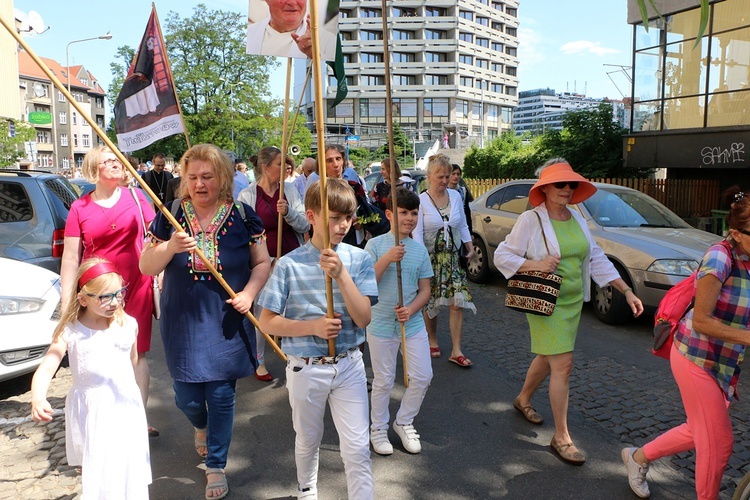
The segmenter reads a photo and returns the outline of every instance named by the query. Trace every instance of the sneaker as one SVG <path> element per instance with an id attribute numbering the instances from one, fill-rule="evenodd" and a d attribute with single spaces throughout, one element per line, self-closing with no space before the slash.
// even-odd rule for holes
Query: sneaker
<path id="1" fill-rule="evenodd" d="M 302 499 L 307 500 L 318 500 L 317 488 L 313 486 L 314 487 L 308 487 L 302 489 L 298 487 L 298 492 L 297 496 L 298 500 Z"/>
<path id="2" fill-rule="evenodd" d="M 372 430 L 370 439 L 373 449 L 377 454 L 382 455 L 391 455 L 393 452 L 393 447 L 389 440 L 388 436 L 388 432 L 387 428 L 385 429 Z"/>
<path id="3" fill-rule="evenodd" d="M 421 452 L 421 444 L 419 439 L 419 435 L 416 431 L 413 425 L 399 425 L 394 420 L 393 429 L 400 438 L 403 446 L 407 452 L 415 454 Z"/>
<path id="4" fill-rule="evenodd" d="M 650 494 L 649 487 L 646 478 L 647 473 L 649 469 L 649 464 L 639 465 L 633 460 L 633 455 L 637 448 L 633 447 L 628 448 L 624 448 L 621 452 L 622 459 L 627 469 L 629 484 L 633 492 L 640 498 L 649 498 Z"/>

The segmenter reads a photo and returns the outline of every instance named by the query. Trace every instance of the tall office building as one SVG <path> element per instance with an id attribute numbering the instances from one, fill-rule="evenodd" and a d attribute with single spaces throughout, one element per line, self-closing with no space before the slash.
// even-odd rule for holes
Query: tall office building
<path id="1" fill-rule="evenodd" d="M 513 117 L 513 128 L 518 135 L 529 131 L 535 134 L 540 134 L 547 130 L 562 130 L 564 116 L 567 112 L 598 107 L 604 99 L 587 97 L 581 94 L 567 92 L 556 93 L 554 89 L 547 88 L 524 91 L 519 92 L 519 102 Z"/>
<path id="2" fill-rule="evenodd" d="M 383 14 L 387 16 L 391 75 L 393 118 L 417 141 L 441 139 L 447 135 L 452 148 L 463 147 L 489 139 L 511 128 L 512 110 L 517 104 L 518 0 L 402 0 L 391 4 L 384 14 L 380 0 L 341 0 L 339 22 L 348 88 L 348 97 L 334 109 L 330 108 L 336 93 L 336 81 L 330 68 L 326 69 L 325 118 L 327 141 L 342 142 L 347 134 L 359 136 L 361 146 L 376 146 L 382 143 L 386 132 L 386 95 L 383 40 Z M 308 85 L 302 100 L 308 126 L 315 132 L 314 94 L 312 85 Z M 299 97 L 307 65 L 305 61 L 297 60 L 295 68 L 295 94 Z"/>

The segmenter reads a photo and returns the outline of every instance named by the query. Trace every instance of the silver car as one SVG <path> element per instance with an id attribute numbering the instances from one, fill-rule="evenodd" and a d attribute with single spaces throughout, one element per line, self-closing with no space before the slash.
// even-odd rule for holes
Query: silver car
<path id="1" fill-rule="evenodd" d="M 615 266 L 623 278 L 647 307 L 656 307 L 668 289 L 692 273 L 710 244 L 720 240 L 719 236 L 693 228 L 656 200 L 636 190 L 615 185 L 595 183 L 598 190 L 591 198 L 570 208 L 578 211 L 585 219 L 594 238 Z M 531 208 L 527 196 L 536 180 L 519 180 L 505 183 L 490 190 L 470 204 L 476 257 L 468 264 L 468 278 L 475 283 L 485 282 L 492 272 L 498 272 L 492 260 L 494 251 L 510 232 L 519 214 Z M 592 280 L 592 297 L 595 314 L 601 321 L 611 324 L 621 323 L 633 317 L 623 296 L 612 287 L 599 288 Z"/>

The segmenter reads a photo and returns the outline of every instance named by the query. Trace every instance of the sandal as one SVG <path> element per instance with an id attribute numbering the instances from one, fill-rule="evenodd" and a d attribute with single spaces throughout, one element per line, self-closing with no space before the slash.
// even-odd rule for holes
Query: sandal
<path id="1" fill-rule="evenodd" d="M 538 425 L 543 424 L 543 417 L 529 404 L 521 406 L 520 402 L 518 398 L 516 398 L 513 403 L 513 407 L 518 411 L 524 416 L 526 420 L 533 424 Z"/>
<path id="2" fill-rule="evenodd" d="M 428 349 L 430 349 L 430 356 L 433 358 L 438 358 L 442 356 L 441 349 L 438 347 L 432 347 L 432 346 Z"/>
<path id="3" fill-rule="evenodd" d="M 550 443 L 550 445 L 563 461 L 573 465 L 583 465 L 585 462 L 585 457 L 575 446 L 572 442 L 564 444 L 558 444 L 553 437 Z M 576 448 L 575 450 L 571 450 L 571 448 Z"/>
<path id="4" fill-rule="evenodd" d="M 471 367 L 473 363 L 467 358 L 463 355 L 461 355 L 456 357 L 452 356 L 449 357 L 449 361 L 454 363 L 462 367 L 466 368 Z"/>
<path id="5" fill-rule="evenodd" d="M 208 454 L 206 438 L 199 438 L 198 434 L 200 431 L 205 432 L 207 431 L 204 429 L 200 429 L 194 428 L 194 444 L 196 451 L 201 458 L 206 458 Z M 200 448 L 205 448 L 205 452 L 201 452 Z"/>
<path id="6" fill-rule="evenodd" d="M 207 484 L 205 490 L 205 496 L 206 500 L 218 500 L 226 497 L 229 491 L 228 485 L 224 469 L 218 468 L 207 468 L 205 472 L 207 476 L 210 474 L 221 474 L 222 476 L 221 480 L 212 482 Z M 209 496 L 208 491 L 214 489 L 223 489 L 223 492 L 216 496 Z"/>

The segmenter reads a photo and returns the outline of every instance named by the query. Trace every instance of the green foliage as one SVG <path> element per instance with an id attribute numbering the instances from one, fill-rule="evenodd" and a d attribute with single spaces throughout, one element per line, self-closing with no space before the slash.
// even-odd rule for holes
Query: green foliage
<path id="1" fill-rule="evenodd" d="M 367 166 L 370 162 L 377 161 L 374 153 L 367 148 L 357 147 L 349 147 L 349 159 L 354 163 L 355 167 L 359 167 L 361 168 Z"/>
<path id="2" fill-rule="evenodd" d="M 409 158 L 413 164 L 413 150 L 411 140 L 398 122 L 393 122 L 393 131 L 394 153 L 395 158 L 399 161 L 399 164 L 406 163 L 402 160 Z M 385 143 L 378 147 L 375 151 L 374 155 L 377 161 L 379 161 L 390 156 L 389 145 L 386 137 Z"/>
<path id="3" fill-rule="evenodd" d="M 246 17 L 240 13 L 208 9 L 204 3 L 195 7 L 191 16 L 183 18 L 171 11 L 162 25 L 171 68 L 191 145 L 201 143 L 212 143 L 225 150 L 235 152 L 238 157 L 247 158 L 266 145 L 280 145 L 282 122 L 281 117 L 281 103 L 271 97 L 269 76 L 278 64 L 274 58 L 245 55 Z M 132 48 L 124 46 L 117 50 L 118 61 L 111 64 L 113 82 L 108 93 L 112 104 L 117 98 L 134 53 Z M 157 151 L 179 158 L 186 147 L 184 136 L 171 136 L 135 153 L 137 157 L 149 158 Z M 312 142 L 311 134 L 298 124 L 291 142 L 300 146 L 304 153 Z"/>
<path id="4" fill-rule="evenodd" d="M 533 177 L 535 169 L 543 162 L 537 139 L 531 140 L 526 136 L 516 136 L 513 131 L 509 131 L 494 139 L 483 149 L 473 146 L 467 153 L 464 160 L 464 176 L 468 178 L 526 178 Z"/>
<path id="5" fill-rule="evenodd" d="M 36 129 L 31 125 L 24 122 L 14 122 L 15 130 L 15 136 L 10 138 L 10 121 L 6 120 L 0 120 L 0 168 L 5 168 L 12 167 L 20 160 L 25 157 L 24 143 L 30 141 L 36 137 Z"/>

